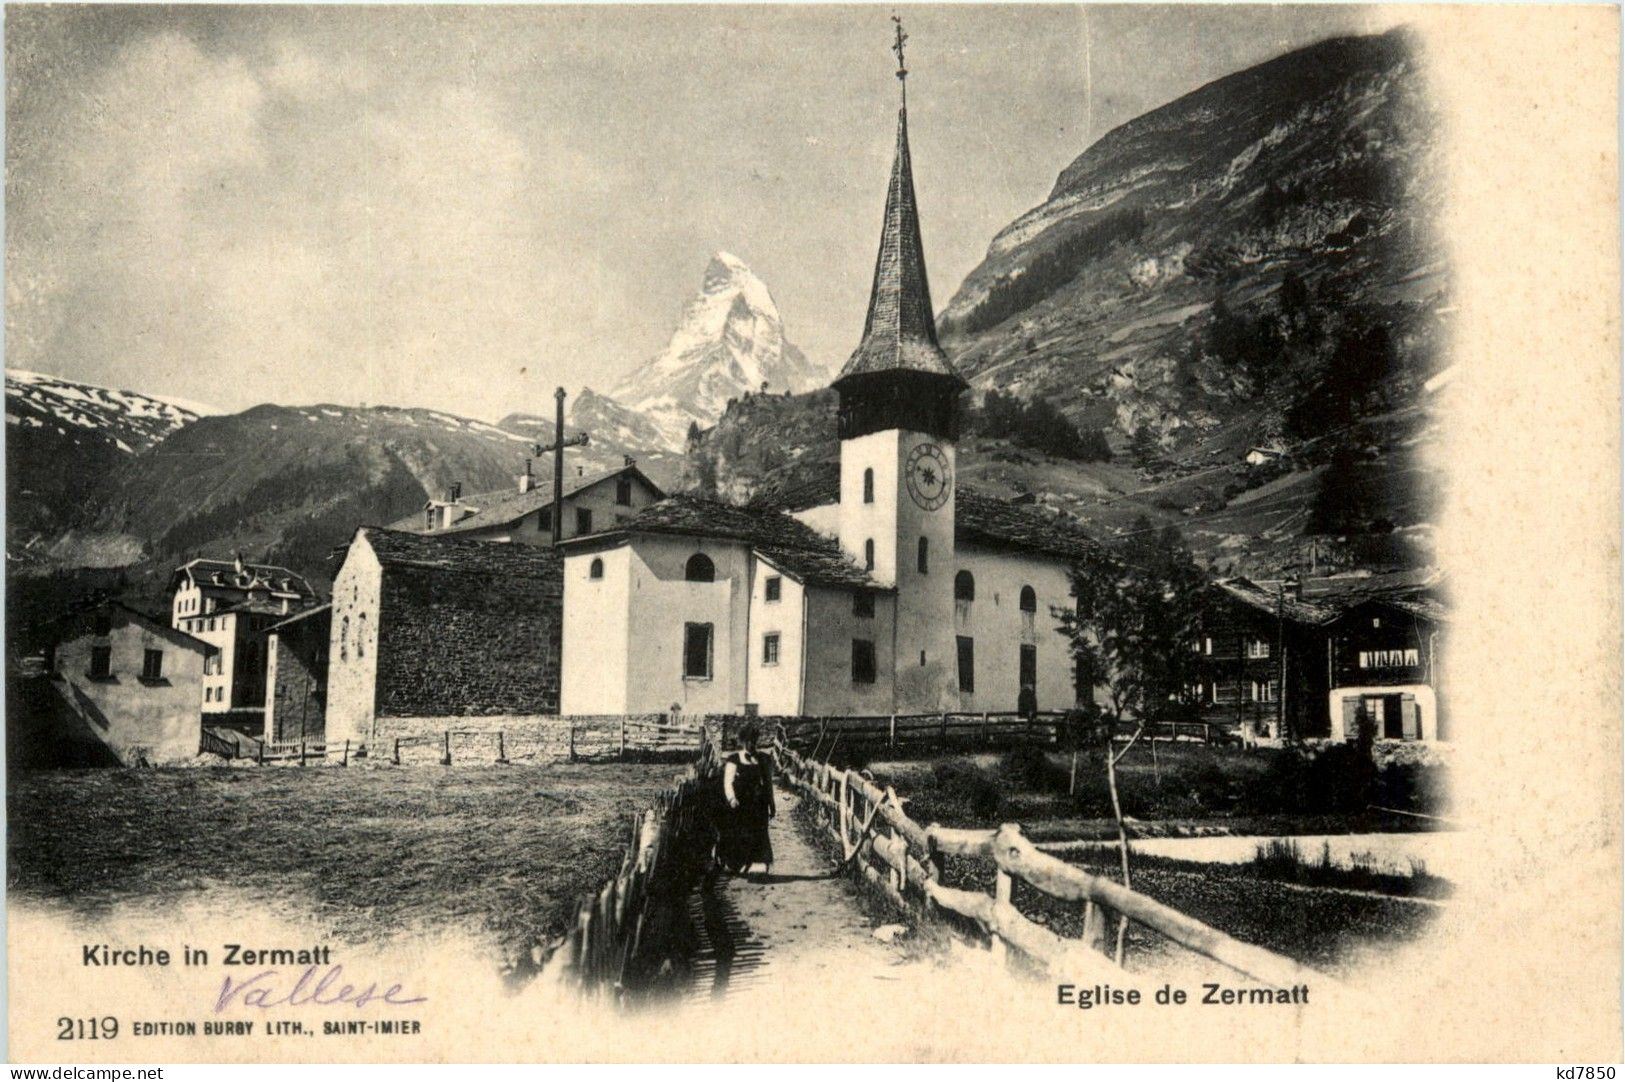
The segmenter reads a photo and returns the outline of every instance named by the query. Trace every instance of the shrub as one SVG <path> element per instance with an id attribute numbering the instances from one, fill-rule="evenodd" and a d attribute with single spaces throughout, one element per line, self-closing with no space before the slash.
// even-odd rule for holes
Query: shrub
<path id="1" fill-rule="evenodd" d="M 1003 758 L 1001 767 L 1005 777 L 1016 787 L 1023 790 L 1044 791 L 1052 787 L 1053 775 L 1050 763 L 1043 749 L 1037 746 L 1024 744 L 1011 749 Z"/>

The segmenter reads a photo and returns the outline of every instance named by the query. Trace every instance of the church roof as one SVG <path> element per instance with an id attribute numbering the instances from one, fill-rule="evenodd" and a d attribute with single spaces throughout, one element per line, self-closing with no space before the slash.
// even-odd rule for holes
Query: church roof
<path id="1" fill-rule="evenodd" d="M 895 157 L 887 194 L 880 241 L 863 338 L 836 380 L 835 386 L 852 377 L 896 371 L 918 372 L 948 378 L 963 386 L 964 381 L 946 357 L 937 340 L 912 177 L 905 105 L 899 112 Z"/>
<path id="2" fill-rule="evenodd" d="M 808 585 L 881 588 L 834 541 L 780 510 L 758 507 L 741 507 L 688 494 L 680 494 L 648 506 L 624 524 L 612 530 L 565 542 L 565 546 L 636 534 L 664 534 L 735 541 L 747 544 L 784 572 Z"/>

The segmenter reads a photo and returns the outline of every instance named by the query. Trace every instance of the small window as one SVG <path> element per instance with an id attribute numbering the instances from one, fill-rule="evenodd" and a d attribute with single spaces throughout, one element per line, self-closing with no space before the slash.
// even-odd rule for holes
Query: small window
<path id="1" fill-rule="evenodd" d="M 874 641 L 866 639 L 852 639 L 852 679 L 854 684 L 872 684 L 876 682 L 876 674 L 877 670 Z"/>
<path id="2" fill-rule="evenodd" d="M 1036 687 L 1037 668 L 1036 663 L 1036 646 L 1029 644 L 1021 644 L 1019 650 L 1019 686 L 1024 689 Z"/>
<path id="3" fill-rule="evenodd" d="M 866 539 L 864 543 L 864 569 L 871 572 L 875 567 L 875 547 L 873 539 Z"/>
<path id="4" fill-rule="evenodd" d="M 595 580 L 601 580 L 604 576 L 604 565 L 602 559 L 594 557 L 589 566 L 589 578 Z"/>
<path id="5" fill-rule="evenodd" d="M 967 570 L 961 570 L 955 575 L 954 588 L 954 594 L 955 600 L 969 602 L 975 600 L 975 583 L 973 574 Z"/>
<path id="6" fill-rule="evenodd" d="M 208 655 L 205 660 L 204 670 L 206 675 L 219 675 L 222 671 L 222 654 L 215 652 Z"/>
<path id="7" fill-rule="evenodd" d="M 144 653 L 142 679 L 149 681 L 157 681 L 163 679 L 163 651 L 156 649 L 146 649 Z"/>
<path id="8" fill-rule="evenodd" d="M 778 602 L 781 598 L 782 581 L 780 576 L 770 576 L 764 582 L 764 597 L 767 602 Z"/>
<path id="9" fill-rule="evenodd" d="M 356 657 L 365 657 L 365 646 L 367 635 L 367 616 L 364 612 L 358 615 L 358 622 L 356 642 Z"/>
<path id="10" fill-rule="evenodd" d="M 875 614 L 875 607 L 874 594 L 861 590 L 854 593 L 853 598 L 853 616 L 861 618 L 873 618 Z"/>
<path id="11" fill-rule="evenodd" d="M 340 649 L 339 653 L 341 661 L 348 659 L 349 616 L 346 616 L 341 619 L 340 632 Z"/>
<path id="12" fill-rule="evenodd" d="M 1266 659 L 1271 656 L 1270 645 L 1266 640 L 1258 639 L 1252 639 L 1247 642 L 1246 655 L 1249 659 Z"/>
<path id="13" fill-rule="evenodd" d="M 917 569 L 920 574 L 927 574 L 929 567 L 929 551 L 928 538 L 922 536 L 918 539 L 917 552 Z"/>
<path id="14" fill-rule="evenodd" d="M 974 639 L 966 636 L 957 636 L 957 656 L 959 691 L 966 693 L 973 693 L 975 689 L 974 672 Z"/>
<path id="15" fill-rule="evenodd" d="M 764 635 L 763 644 L 762 661 L 763 665 L 775 665 L 779 664 L 780 646 L 780 634 L 776 632 Z"/>
<path id="16" fill-rule="evenodd" d="M 617 480 L 616 495 L 616 504 L 622 506 L 629 506 L 632 502 L 632 482 L 630 478 L 623 476 Z"/>
<path id="17" fill-rule="evenodd" d="M 1274 680 L 1263 681 L 1252 680 L 1249 689 L 1251 701 L 1255 702 L 1272 703 L 1278 700 L 1278 683 Z"/>
<path id="18" fill-rule="evenodd" d="M 1035 590 L 1029 585 L 1024 585 L 1021 590 L 1019 604 L 1021 611 L 1027 613 L 1036 613 L 1037 606 Z"/>
<path id="19" fill-rule="evenodd" d="M 425 509 L 425 530 L 433 531 L 435 524 L 435 510 L 432 506 Z"/>
<path id="20" fill-rule="evenodd" d="M 592 533 L 592 511 L 588 508 L 576 508 L 576 535 L 583 535 Z"/>
<path id="21" fill-rule="evenodd" d="M 872 468 L 866 468 L 863 475 L 863 503 L 870 504 L 874 502 L 874 472 Z"/>
<path id="22" fill-rule="evenodd" d="M 538 513 L 537 522 L 537 527 L 539 532 L 546 532 L 551 530 L 552 526 L 552 510 L 550 506 L 542 508 Z"/>
<path id="23" fill-rule="evenodd" d="M 216 630 L 216 617 L 209 617 L 207 630 L 212 632 Z"/>
<path id="24" fill-rule="evenodd" d="M 684 677 L 690 679 L 710 679 L 712 675 L 712 648 L 713 624 L 687 623 L 685 627 L 684 652 Z"/>
<path id="25" fill-rule="evenodd" d="M 104 679 L 111 676 L 111 648 L 107 646 L 92 646 L 91 653 L 89 676 L 96 679 Z"/>
<path id="26" fill-rule="evenodd" d="M 713 561 L 703 553 L 696 553 L 687 560 L 685 567 L 685 580 L 693 582 L 713 582 L 715 578 L 715 567 Z"/>

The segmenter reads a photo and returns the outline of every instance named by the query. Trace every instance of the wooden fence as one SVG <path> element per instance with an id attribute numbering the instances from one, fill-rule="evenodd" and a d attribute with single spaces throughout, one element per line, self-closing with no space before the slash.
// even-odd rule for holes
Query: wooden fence
<path id="1" fill-rule="evenodd" d="M 662 890 L 682 885 L 685 850 L 704 830 L 700 797 L 704 785 L 720 767 L 716 745 L 702 733 L 699 756 L 656 801 L 655 805 L 632 818 L 630 839 L 618 874 L 605 882 L 596 894 L 581 901 L 570 927 L 542 966 L 541 981 L 622 1003 L 641 959 L 645 933 Z"/>
<path id="2" fill-rule="evenodd" d="M 513 730 L 452 728 L 385 737 L 373 754 L 387 757 L 394 764 L 435 760 L 442 765 L 457 763 L 509 763 L 509 753 L 522 746 L 526 757 L 533 758 L 539 744 L 546 744 L 543 757 L 555 761 L 623 760 L 634 754 L 696 754 L 701 751 L 706 729 L 699 725 L 676 725 L 638 717 L 615 716 L 599 718 L 559 718 Z"/>
<path id="3" fill-rule="evenodd" d="M 1035 965 L 1055 975 L 1077 976 L 1119 968 L 1111 953 L 1111 928 L 1121 917 L 1264 984 L 1286 989 L 1303 983 L 1332 984 L 1333 980 L 1288 958 L 1238 940 L 1153 899 L 1039 851 L 1013 823 L 992 831 L 922 827 L 907 816 L 892 788 L 883 789 L 856 771 L 837 769 L 782 746 L 778 755 L 785 780 L 825 809 L 845 860 L 899 909 L 930 920 L 948 913 L 977 927 L 1000 956 L 1012 948 Z M 1012 885 L 1017 878 L 1050 897 L 1083 906 L 1083 934 L 1079 939 L 1064 937 L 1024 916 L 1011 902 Z M 991 895 L 952 887 L 943 883 L 943 858 L 950 855 L 988 859 L 996 867 Z"/>
<path id="4" fill-rule="evenodd" d="M 806 751 L 821 748 L 826 752 L 833 746 L 904 747 L 960 745 L 967 746 L 1008 746 L 1021 743 L 1035 743 L 1051 747 L 1061 743 L 1068 719 L 1065 713 L 1051 712 L 1030 715 L 994 712 L 970 713 L 942 713 L 810 717 L 788 716 L 726 719 L 726 729 L 754 719 L 765 731 L 776 732 L 782 745 Z"/>

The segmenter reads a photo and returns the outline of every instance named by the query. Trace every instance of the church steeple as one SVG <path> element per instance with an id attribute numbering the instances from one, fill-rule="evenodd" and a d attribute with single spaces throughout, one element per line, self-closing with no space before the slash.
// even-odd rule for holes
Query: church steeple
<path id="1" fill-rule="evenodd" d="M 907 37 L 898 21 L 895 46 L 902 97 L 898 117 L 896 151 L 888 188 L 879 246 L 863 338 L 834 383 L 842 396 L 841 423 L 843 437 L 891 427 L 911 427 L 952 438 L 954 401 L 966 385 L 941 349 L 936 334 L 914 188 L 907 129 L 906 70 L 902 50 Z"/>

